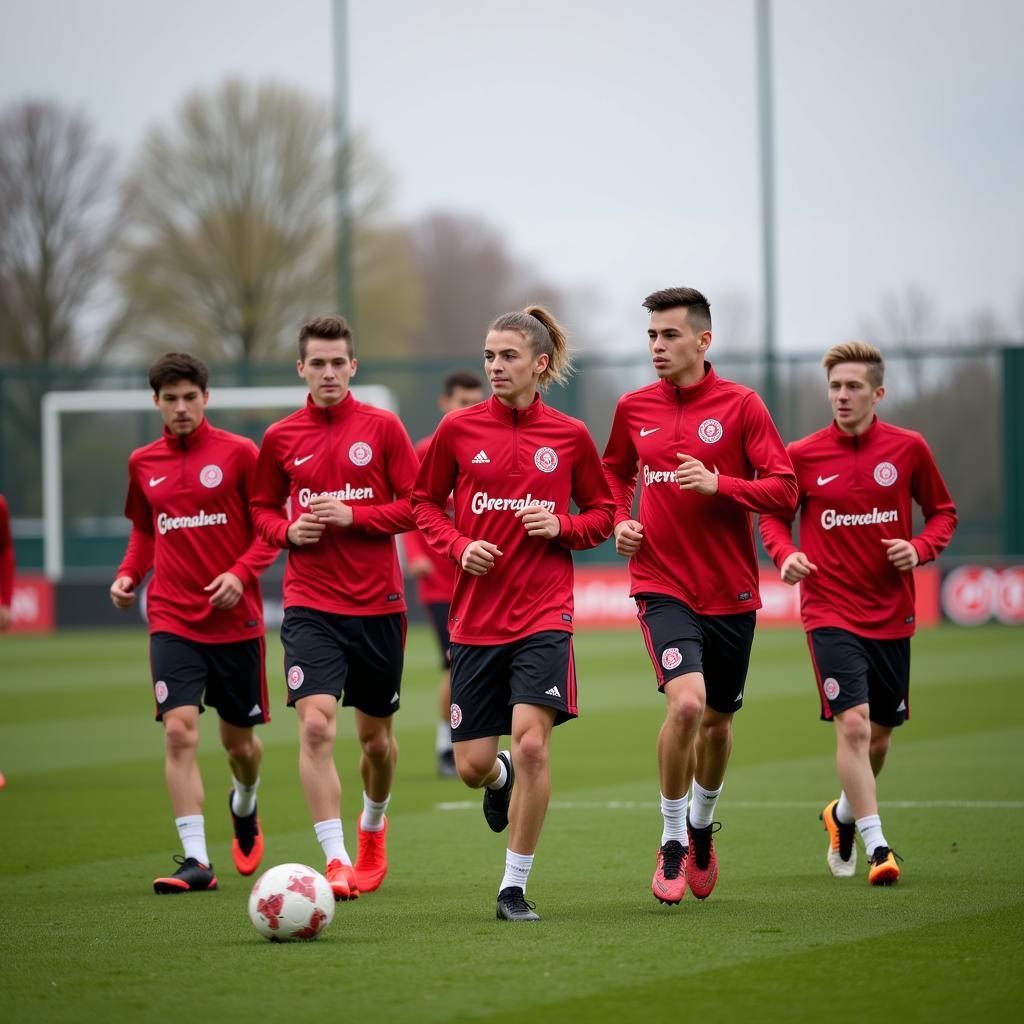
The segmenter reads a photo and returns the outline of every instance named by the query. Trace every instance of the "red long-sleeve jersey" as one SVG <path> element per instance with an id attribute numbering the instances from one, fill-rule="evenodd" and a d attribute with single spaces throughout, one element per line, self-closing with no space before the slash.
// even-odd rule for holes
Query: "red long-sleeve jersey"
<path id="1" fill-rule="evenodd" d="M 704 615 L 734 614 L 761 608 L 758 586 L 758 570 L 751 512 L 789 512 L 797 501 L 794 472 L 776 428 L 758 395 L 747 387 L 718 377 L 709 363 L 699 383 L 681 388 L 664 379 L 624 395 L 619 401 L 602 463 L 617 505 L 615 524 L 630 519 L 637 477 L 642 481 L 638 520 L 644 526 L 641 549 L 630 560 L 630 594 L 655 593 L 672 596 Z M 718 475 L 718 493 L 712 497 L 680 489 L 673 476 L 680 461 L 676 453 L 692 455 Z"/>
<path id="2" fill-rule="evenodd" d="M 203 643 L 230 643 L 264 635 L 262 600 L 258 577 L 275 559 L 278 551 L 256 538 L 249 512 L 249 494 L 258 451 L 252 440 L 212 427 L 205 418 L 193 433 L 181 438 L 164 429 L 162 438 L 133 452 L 129 460 L 129 483 L 124 515 L 133 523 L 128 545 L 117 575 L 130 577 L 137 587 L 151 567 L 154 573 L 146 593 L 149 632 L 167 632 Z M 218 609 L 212 606 L 205 588 L 218 574 L 230 570 L 244 585 L 242 598 L 232 609 Z"/>
<path id="3" fill-rule="evenodd" d="M 570 549 L 586 549 L 600 544 L 610 534 L 614 505 L 592 440 L 583 423 L 545 405 L 538 395 L 527 410 L 511 409 L 493 396 L 484 403 L 446 414 L 435 434 L 421 466 L 412 498 L 417 524 L 429 544 L 460 567 L 463 552 L 472 540 L 488 540 L 503 552 L 484 577 L 457 571 L 449 628 L 453 642 L 474 645 L 503 644 L 546 629 L 573 632 L 573 570 Z M 558 517 L 561 533 L 553 540 L 528 536 L 515 511 L 536 503 Z M 454 495 L 454 522 L 444 513 L 450 493 Z M 570 499 L 580 511 L 570 515 Z"/>
<path id="4" fill-rule="evenodd" d="M 883 538 L 907 539 L 913 544 L 922 563 L 932 560 L 949 544 L 957 522 L 956 509 L 927 444 L 918 433 L 875 420 L 865 433 L 855 436 L 840 430 L 835 423 L 790 445 L 788 450 L 796 470 L 799 489 L 799 548 L 792 541 L 793 512 L 782 515 L 761 515 L 760 530 L 765 547 L 778 568 L 793 551 L 801 550 L 818 569 L 800 584 L 801 614 L 805 630 L 834 626 L 869 638 L 890 639 L 911 636 L 915 631 L 914 573 L 898 571 L 888 560 Z M 921 506 L 925 519 L 924 529 L 914 537 L 912 501 Z"/>
<path id="5" fill-rule="evenodd" d="M 309 397 L 306 406 L 267 428 L 257 462 L 251 512 L 259 534 L 270 544 L 289 549 L 284 585 L 284 607 L 302 606 L 343 615 L 380 615 L 406 610 L 403 584 L 393 535 L 414 528 L 409 498 L 418 466 L 410 439 L 399 419 L 388 411 L 358 401 L 350 393 L 336 406 L 319 407 Z M 309 510 L 310 500 L 320 494 L 336 498 L 352 507 L 353 524 L 345 529 L 328 526 L 318 543 L 295 547 L 286 539 L 290 523 Z M 286 500 L 290 500 L 291 516 L 282 511 Z"/>
<path id="6" fill-rule="evenodd" d="M 417 578 L 418 597 L 421 604 L 450 604 L 454 590 L 457 569 L 455 563 L 445 555 L 434 550 L 425 540 L 418 529 L 402 535 L 407 558 L 410 562 L 419 558 L 426 558 L 432 564 L 429 572 Z M 417 458 L 422 463 L 433 437 L 431 435 L 420 440 L 415 446 Z M 454 510 L 453 503 L 449 501 L 446 511 L 449 516 L 453 516 Z"/>
<path id="7" fill-rule="evenodd" d="M 10 526 L 9 508 L 6 499 L 0 494 L 0 606 L 10 607 L 13 597 L 13 591 L 15 568 L 15 562 L 13 542 Z"/>

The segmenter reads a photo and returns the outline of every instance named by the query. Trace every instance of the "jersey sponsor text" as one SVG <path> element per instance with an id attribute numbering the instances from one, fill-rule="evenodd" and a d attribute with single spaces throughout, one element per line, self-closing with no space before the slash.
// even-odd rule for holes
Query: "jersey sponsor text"
<path id="1" fill-rule="evenodd" d="M 556 506 L 554 501 L 537 499 L 530 492 L 524 497 L 517 498 L 501 497 L 492 497 L 487 492 L 477 491 L 472 495 L 471 508 L 474 514 L 480 515 L 487 511 L 519 511 L 530 506 L 536 505 L 553 514 Z"/>
<path id="2" fill-rule="evenodd" d="M 373 487 L 361 487 L 353 488 L 349 483 L 343 489 L 319 492 L 313 491 L 309 488 L 301 488 L 298 494 L 299 503 L 303 508 L 308 507 L 312 500 L 319 497 L 326 497 L 346 501 L 372 499 L 374 495 Z"/>
<path id="3" fill-rule="evenodd" d="M 173 530 L 199 528 L 218 525 L 227 525 L 228 518 L 226 513 L 215 513 L 209 514 L 202 510 L 194 516 L 170 516 L 165 513 L 160 513 L 157 518 L 157 527 L 160 534 L 164 535 Z"/>
<path id="4" fill-rule="evenodd" d="M 872 525 L 895 522 L 899 521 L 899 511 L 895 509 L 881 511 L 875 506 L 870 513 L 854 514 L 847 514 L 839 513 L 834 509 L 824 509 L 821 515 L 821 527 L 827 531 L 837 527 Z"/>

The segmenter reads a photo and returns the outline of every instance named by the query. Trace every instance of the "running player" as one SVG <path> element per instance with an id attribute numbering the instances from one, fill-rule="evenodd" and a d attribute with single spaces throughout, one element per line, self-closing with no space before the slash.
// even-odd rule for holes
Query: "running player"
<path id="1" fill-rule="evenodd" d="M 732 746 L 732 717 L 741 708 L 759 598 L 758 568 L 750 513 L 791 510 L 797 493 L 792 468 L 776 429 L 761 400 L 751 389 L 719 377 L 705 358 L 712 341 L 710 306 L 699 290 L 672 287 L 649 295 L 643 305 L 650 313 L 648 344 L 658 381 L 620 398 L 604 457 L 605 471 L 617 504 L 614 533 L 617 553 L 630 559 L 630 593 L 636 600 L 641 628 L 667 708 L 657 743 L 663 829 L 651 890 L 662 903 L 678 904 L 688 885 L 697 898 L 707 898 L 716 884 L 718 868 L 712 836 L 718 825 L 713 819 Z M 641 483 L 638 519 L 631 516 L 638 471 Z"/>
<path id="2" fill-rule="evenodd" d="M 188 354 L 170 353 L 157 360 L 148 372 L 155 403 L 164 424 L 162 438 L 131 453 L 125 516 L 133 523 L 126 552 L 109 592 L 115 606 L 125 610 L 135 602 L 138 588 L 152 567 L 153 575 L 145 595 L 156 719 L 164 724 L 166 756 L 165 776 L 184 853 L 174 874 L 154 880 L 155 893 L 170 894 L 217 889 L 217 880 L 207 852 L 203 811 L 204 789 L 197 761 L 200 715 L 206 705 L 218 710 L 221 742 L 227 753 L 234 783 L 228 800 L 234 833 L 232 851 L 236 869 L 249 876 L 258 868 L 264 848 L 256 801 L 262 748 L 252 726 L 270 721 L 267 699 L 263 611 L 258 577 L 274 560 L 278 552 L 254 536 L 247 503 L 258 450 L 252 440 L 212 427 L 206 418 L 208 371 L 203 362 Z"/>
<path id="3" fill-rule="evenodd" d="M 489 827 L 497 833 L 509 826 L 509 841 L 497 901 L 497 918 L 515 921 L 539 921 L 524 895 L 550 796 L 549 744 L 552 727 L 577 716 L 576 683 L 572 646 L 573 578 L 571 550 L 594 547 L 610 535 L 613 504 L 594 445 L 584 424 L 545 405 L 538 392 L 552 381 L 563 382 L 571 371 L 564 332 L 547 310 L 536 306 L 500 316 L 489 327 L 484 346 L 485 369 L 493 394 L 487 402 L 446 415 L 437 429 L 420 469 L 413 500 L 417 523 L 430 546 L 459 565 L 449 623 L 452 641 L 451 724 L 458 774 L 470 788 L 484 788 L 483 811 Z M 499 750 L 499 737 L 511 733 L 511 750 Z M 454 496 L 454 523 L 446 513 L 450 494 Z M 570 498 L 580 511 L 570 515 Z"/>
<path id="4" fill-rule="evenodd" d="M 875 780 L 884 765 L 894 729 L 909 719 L 910 638 L 915 630 L 915 593 L 912 569 L 935 558 L 949 543 L 957 522 L 955 507 L 926 442 L 919 434 L 879 421 L 874 410 L 884 395 L 884 362 L 879 350 L 861 341 L 832 346 L 823 358 L 834 422 L 788 447 L 799 483 L 799 548 L 792 539 L 793 512 L 761 516 L 761 538 L 787 584 L 800 584 L 801 614 L 820 695 L 822 719 L 836 723 L 837 771 L 842 791 L 821 813 L 829 838 L 826 861 L 834 877 L 853 876 L 856 864 L 855 829 L 860 833 L 869 862 L 868 878 L 870 885 L 893 885 L 901 870 L 881 826 Z M 913 505 L 916 501 L 926 520 L 920 533 L 913 533 Z"/>
<path id="5" fill-rule="evenodd" d="M 406 624 L 404 592 L 393 535 L 414 528 L 409 499 L 418 463 L 407 433 L 395 414 L 358 401 L 348 389 L 357 368 L 351 329 L 340 315 L 308 319 L 299 332 L 297 371 L 310 388 L 306 406 L 267 428 L 260 451 L 252 499 L 253 518 L 260 533 L 272 545 L 289 549 L 284 585 L 285 615 L 281 630 L 289 704 L 296 709 L 299 727 L 301 783 L 327 863 L 326 876 L 337 899 L 352 899 L 378 888 L 387 872 L 386 816 L 398 752 L 391 721 L 399 707 Z M 363 810 L 358 827 L 358 853 L 355 868 L 346 849 L 341 818 L 341 786 L 333 755 L 339 702 L 352 707 L 361 750 L 360 769 L 363 785 Z M 291 516 L 281 509 L 290 500 Z"/>
<path id="6" fill-rule="evenodd" d="M 448 631 L 448 619 L 456 572 L 456 564 L 426 544 L 417 530 L 403 535 L 410 576 L 417 580 L 418 597 L 431 622 L 439 645 L 442 674 L 438 692 L 438 717 L 435 749 L 438 773 L 445 777 L 456 777 L 456 772 L 449 719 L 450 699 L 450 637 Z M 463 370 L 451 373 L 445 378 L 438 404 L 443 414 L 480 403 L 483 399 L 483 383 L 476 374 Z M 420 440 L 414 448 L 421 462 L 432 439 L 431 435 Z"/>

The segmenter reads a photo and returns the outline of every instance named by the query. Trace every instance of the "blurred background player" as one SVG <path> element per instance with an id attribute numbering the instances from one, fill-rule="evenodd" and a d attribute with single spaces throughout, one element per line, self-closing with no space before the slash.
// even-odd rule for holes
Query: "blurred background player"
<path id="1" fill-rule="evenodd" d="M 713 817 L 732 747 L 732 717 L 741 708 L 759 599 L 758 566 L 750 513 L 791 510 L 797 496 L 793 471 L 774 423 L 760 398 L 749 388 L 718 377 L 705 356 L 712 341 L 710 306 L 699 290 L 671 287 L 648 296 L 643 302 L 650 315 L 648 342 L 658 381 L 620 398 L 602 462 L 617 505 L 614 529 L 617 553 L 630 559 L 630 593 L 636 600 L 642 633 L 666 702 L 666 716 L 657 742 L 663 829 L 651 891 L 662 903 L 679 904 L 688 886 L 698 899 L 709 896 L 719 873 L 713 842 Z M 642 484 L 638 520 L 631 517 L 638 472 Z"/>
<path id="2" fill-rule="evenodd" d="M 125 516 L 133 523 L 126 552 L 109 592 L 118 609 L 132 606 L 139 586 L 151 567 L 154 574 L 146 592 L 151 667 L 157 720 L 163 722 L 166 748 L 166 780 L 184 853 L 177 871 L 152 883 L 158 895 L 217 889 L 217 880 L 207 852 L 203 812 L 204 790 L 197 760 L 200 715 L 205 704 L 218 710 L 221 742 L 228 754 L 233 783 L 228 802 L 234 829 L 232 852 L 237 871 L 248 876 L 258 868 L 264 848 L 256 804 L 262 750 L 252 726 L 269 721 L 262 601 L 258 577 L 274 560 L 278 552 L 255 536 L 249 514 L 249 493 L 258 450 L 252 440 L 212 427 L 206 418 L 208 371 L 203 362 L 188 354 L 170 353 L 154 362 L 148 377 L 164 427 L 161 439 L 131 453 Z"/>
<path id="3" fill-rule="evenodd" d="M 15 559 L 13 541 L 10 526 L 9 508 L 5 497 L 0 493 L 0 632 L 6 632 L 12 625 L 12 609 L 15 568 Z M 5 788 L 6 782 L 4 774 L 0 770 L 0 789 Z"/>
<path id="4" fill-rule="evenodd" d="M 451 739 L 450 716 L 450 641 L 448 621 L 457 568 L 454 562 L 426 544 L 418 530 L 403 535 L 410 576 L 417 580 L 418 597 L 433 627 L 440 649 L 442 676 L 438 691 L 439 714 L 436 731 L 437 772 L 446 778 L 457 776 Z M 483 399 L 483 381 L 471 371 L 458 370 L 445 377 L 438 405 L 443 414 L 480 403 Z M 432 434 L 418 441 L 414 448 L 421 463 L 432 439 Z M 449 502 L 448 515 L 453 514 L 453 506 Z"/>
<path id="5" fill-rule="evenodd" d="M 762 541 L 788 585 L 800 583 L 801 613 L 820 696 L 822 720 L 836 722 L 837 771 L 842 791 L 821 813 L 829 838 L 826 862 L 835 877 L 853 876 L 856 862 L 854 830 L 859 830 L 869 862 L 869 884 L 886 886 L 899 880 L 900 868 L 880 825 L 875 779 L 884 765 L 893 730 L 909 718 L 910 638 L 915 631 L 914 567 L 936 558 L 949 543 L 957 523 L 956 509 L 925 440 L 917 433 L 879 421 L 874 411 L 884 395 L 884 362 L 879 350 L 860 341 L 833 346 L 824 356 L 833 421 L 829 426 L 788 446 L 799 486 L 799 548 L 792 539 L 793 514 L 761 516 Z M 925 516 L 920 533 L 913 534 L 913 505 L 916 501 Z"/>
<path id="6" fill-rule="evenodd" d="M 483 813 L 492 831 L 510 830 L 496 910 L 499 920 L 539 921 L 524 895 L 550 796 L 549 745 L 552 726 L 576 717 L 576 679 L 572 646 L 573 568 L 570 550 L 595 547 L 610 535 L 613 505 L 594 444 L 584 424 L 545 405 L 537 392 L 552 381 L 562 382 L 571 371 L 564 332 L 548 311 L 536 306 L 498 317 L 489 327 L 484 346 L 485 369 L 493 394 L 487 402 L 448 414 L 441 422 L 422 462 L 413 499 L 417 524 L 431 547 L 460 566 L 451 606 L 452 667 L 450 720 L 458 774 L 470 788 L 484 788 Z M 511 751 L 499 751 L 499 738 L 511 733 Z M 454 497 L 454 523 L 446 512 Z M 580 512 L 569 514 L 571 499 Z"/>
<path id="7" fill-rule="evenodd" d="M 391 723 L 399 705 L 406 629 L 405 600 L 394 535 L 414 528 L 409 499 L 418 465 L 408 434 L 395 414 L 355 400 L 348 386 L 357 369 L 351 329 L 340 315 L 309 319 L 299 331 L 297 371 L 310 388 L 306 406 L 267 428 L 260 451 L 252 500 L 254 523 L 267 542 L 289 550 L 284 585 L 284 618 L 281 630 L 289 704 L 296 709 L 299 725 L 301 782 L 327 864 L 326 876 L 337 899 L 351 899 L 378 888 L 387 872 L 385 811 L 389 803 L 398 750 Z M 341 786 L 333 755 L 339 701 L 353 708 L 363 786 L 363 810 L 359 820 L 357 861 L 354 868 L 345 846 L 341 814 Z M 291 519 L 282 509 L 290 501 Z"/>

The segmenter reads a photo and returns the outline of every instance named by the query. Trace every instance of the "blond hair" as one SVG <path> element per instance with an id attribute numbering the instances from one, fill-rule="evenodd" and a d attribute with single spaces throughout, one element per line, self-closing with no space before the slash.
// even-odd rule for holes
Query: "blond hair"
<path id="1" fill-rule="evenodd" d="M 573 372 L 565 331 L 550 312 L 542 306 L 532 305 L 519 312 L 506 313 L 497 317 L 489 326 L 488 331 L 514 331 L 522 335 L 531 347 L 534 357 L 544 354 L 548 355 L 550 361 L 538 380 L 538 385 L 543 391 L 552 381 L 564 385 Z"/>
<path id="2" fill-rule="evenodd" d="M 883 357 L 877 348 L 863 341 L 851 341 L 833 346 L 825 354 L 822 363 L 828 376 L 836 365 L 849 362 L 861 363 L 865 365 L 869 383 L 876 389 L 883 385 L 885 366 Z"/>

